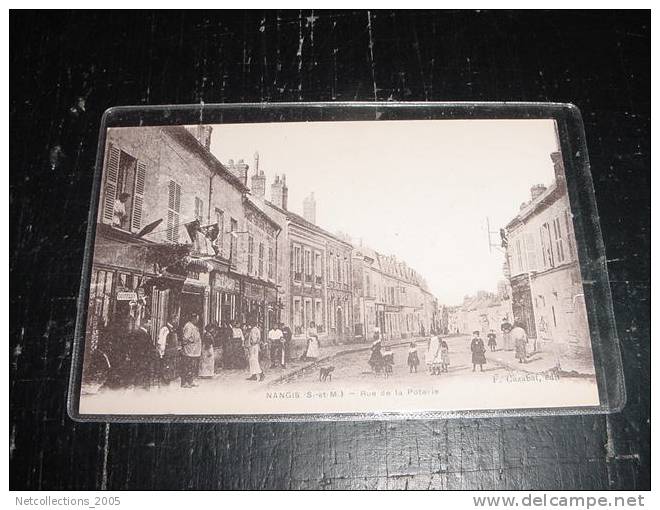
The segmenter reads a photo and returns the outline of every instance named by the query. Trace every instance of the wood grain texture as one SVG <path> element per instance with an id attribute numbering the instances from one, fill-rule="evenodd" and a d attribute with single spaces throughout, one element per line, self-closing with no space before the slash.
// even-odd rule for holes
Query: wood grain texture
<path id="1" fill-rule="evenodd" d="M 322 489 L 358 488 L 399 489 L 627 489 L 650 488 L 650 17 L 648 12 L 327 12 L 256 12 L 244 13 L 11 13 L 10 295 L 10 488 L 15 489 L 246 489 L 269 488 Z M 610 417 L 596 416 L 401 422 L 229 425 L 115 425 L 74 423 L 66 416 L 65 403 L 76 304 L 100 116 L 107 107 L 118 105 L 256 101 L 371 100 L 510 100 L 575 102 L 583 111 L 629 393 L 625 412 Z"/>

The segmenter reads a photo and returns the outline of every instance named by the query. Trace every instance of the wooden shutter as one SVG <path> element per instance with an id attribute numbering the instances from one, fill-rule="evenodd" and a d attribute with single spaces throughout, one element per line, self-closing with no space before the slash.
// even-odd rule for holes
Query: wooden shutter
<path id="1" fill-rule="evenodd" d="M 116 199 L 117 191 L 117 184 L 119 169 L 120 150 L 112 144 L 109 144 L 108 155 L 106 162 L 105 173 L 104 199 L 103 204 L 103 221 L 105 222 L 112 223 L 113 219 L 114 204 Z"/>
<path id="2" fill-rule="evenodd" d="M 141 227 L 143 202 L 145 188 L 146 170 L 146 164 L 138 160 L 136 170 L 136 177 L 134 189 L 132 221 L 132 227 L 133 231 L 139 231 Z"/>
<path id="3" fill-rule="evenodd" d="M 170 180 L 168 190 L 168 207 L 167 230 L 167 240 L 174 242 L 178 242 L 179 234 L 179 218 L 181 195 L 181 188 L 179 184 L 174 181 Z"/>

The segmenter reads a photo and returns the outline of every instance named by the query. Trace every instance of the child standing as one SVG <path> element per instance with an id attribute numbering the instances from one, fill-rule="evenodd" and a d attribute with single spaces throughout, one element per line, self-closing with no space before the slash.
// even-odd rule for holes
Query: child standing
<path id="1" fill-rule="evenodd" d="M 489 349 L 490 347 L 491 352 L 495 351 L 496 349 L 497 344 L 496 335 L 493 329 L 490 329 L 489 333 L 487 334 L 487 338 Z"/>
<path id="2" fill-rule="evenodd" d="M 444 372 L 448 372 L 448 367 L 450 363 L 449 356 L 449 351 L 447 342 L 443 339 L 441 342 L 440 347 L 441 369 Z"/>
<path id="3" fill-rule="evenodd" d="M 417 350 L 415 342 L 411 342 L 409 347 L 408 358 L 407 362 L 409 367 L 410 373 L 417 372 L 417 368 L 419 364 L 419 359 Z"/>

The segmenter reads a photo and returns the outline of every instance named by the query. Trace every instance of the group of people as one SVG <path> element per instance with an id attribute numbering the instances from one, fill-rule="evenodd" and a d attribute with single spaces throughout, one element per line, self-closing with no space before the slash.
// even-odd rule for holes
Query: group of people
<path id="1" fill-rule="evenodd" d="M 211 378 L 224 369 L 241 369 L 249 371 L 249 380 L 265 380 L 265 367 L 285 367 L 288 360 L 292 334 L 290 328 L 281 324 L 274 324 L 265 336 L 257 325 L 245 324 L 242 328 L 235 322 L 226 323 L 220 326 L 213 321 L 201 329 L 199 315 L 191 312 L 181 329 L 177 317 L 172 317 L 157 333 L 155 345 L 152 337 L 150 319 L 142 320 L 140 326 L 129 333 L 124 325 L 116 324 L 103 332 L 104 339 L 92 354 L 90 378 L 103 381 L 106 386 L 119 388 L 134 386 L 147 388 L 154 385 L 165 386 L 179 378 L 182 389 L 197 387 L 197 378 Z"/>
<path id="2" fill-rule="evenodd" d="M 450 364 L 448 344 L 445 339 L 432 332 L 428 342 L 425 357 L 428 373 L 432 375 L 439 375 L 444 372 L 448 372 L 448 368 Z M 506 342 L 512 341 L 515 346 L 515 358 L 521 363 L 527 363 L 528 359 L 527 347 L 528 343 L 527 335 L 522 325 L 518 321 L 512 325 L 503 319 L 502 333 Z M 383 347 L 378 330 L 371 347 L 368 363 L 373 373 L 390 372 L 393 364 L 393 356 L 390 351 Z M 474 330 L 470 344 L 472 371 L 476 371 L 477 365 L 483 373 L 483 366 L 487 363 L 486 354 L 486 346 L 479 330 Z M 420 362 L 416 341 L 412 341 L 409 345 L 407 362 L 410 373 L 417 373 Z M 493 329 L 490 329 L 486 336 L 488 348 L 493 353 L 497 348 L 497 336 Z"/>

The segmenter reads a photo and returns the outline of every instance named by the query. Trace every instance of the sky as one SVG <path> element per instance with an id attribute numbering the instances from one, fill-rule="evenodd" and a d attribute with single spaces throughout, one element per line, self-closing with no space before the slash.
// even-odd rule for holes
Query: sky
<path id="1" fill-rule="evenodd" d="M 517 214 L 520 204 L 530 199 L 530 187 L 535 184 L 549 185 L 555 176 L 550 154 L 558 149 L 554 120 L 535 119 L 531 120 L 449 120 L 271 123 L 214 125 L 210 150 L 221 161 L 244 159 L 250 166 L 249 175 L 253 172 L 253 153 L 259 152 L 259 166 L 267 177 L 266 196 L 270 200 L 270 186 L 276 174 L 286 174 L 289 191 L 288 209 L 302 215 L 303 198 L 314 191 L 317 204 L 317 224 L 331 232 L 344 231 L 357 243 L 362 242 L 380 253 L 395 255 L 421 274 L 440 303 L 448 305 L 460 304 L 465 296 L 481 290 L 496 291 L 498 281 L 503 279 L 502 266 L 505 255 L 496 249 L 489 250 L 486 217 L 493 232 L 504 226 Z M 499 234 L 492 234 L 493 243 L 499 242 Z"/>

